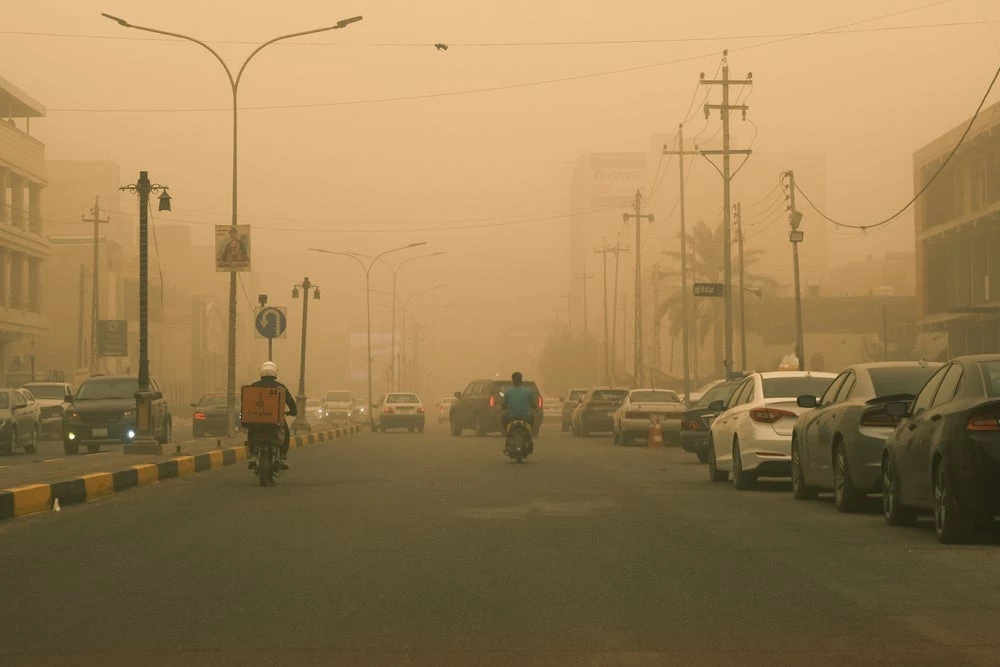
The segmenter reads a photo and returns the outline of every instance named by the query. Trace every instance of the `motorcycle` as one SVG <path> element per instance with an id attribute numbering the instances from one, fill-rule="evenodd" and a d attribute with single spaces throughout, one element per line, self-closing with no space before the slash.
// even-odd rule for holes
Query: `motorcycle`
<path id="1" fill-rule="evenodd" d="M 505 454 L 519 464 L 533 452 L 533 443 L 531 434 L 532 428 L 531 424 L 523 420 L 518 419 L 513 421 L 507 426 L 506 437 Z"/>
<path id="2" fill-rule="evenodd" d="M 256 452 L 256 464 L 253 469 L 254 474 L 258 477 L 260 486 L 273 485 L 283 471 L 279 457 L 279 452 L 287 425 L 280 426 L 256 427 L 248 443 L 252 452 Z"/>

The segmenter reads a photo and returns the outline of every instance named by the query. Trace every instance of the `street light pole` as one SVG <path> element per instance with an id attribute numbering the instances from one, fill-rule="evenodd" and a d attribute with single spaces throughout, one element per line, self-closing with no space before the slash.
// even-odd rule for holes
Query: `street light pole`
<path id="1" fill-rule="evenodd" d="M 238 218 L 238 88 L 244 72 L 250 61 L 264 48 L 279 41 L 344 28 L 351 24 L 362 20 L 361 15 L 342 20 L 331 26 L 288 34 L 273 38 L 256 47 L 245 59 L 234 77 L 231 69 L 217 51 L 201 40 L 182 34 L 132 24 L 125 20 L 103 12 L 102 16 L 116 22 L 123 27 L 164 35 L 193 42 L 210 52 L 222 66 L 231 85 L 232 97 L 232 151 L 231 224 L 236 227 Z M 229 295 L 228 362 L 227 389 L 228 431 L 231 435 L 235 429 L 236 391 L 235 383 L 236 373 L 236 332 L 237 276 L 235 271 L 230 271 Z"/>
<path id="2" fill-rule="evenodd" d="M 396 312 L 398 273 L 401 268 L 406 264 L 411 261 L 433 257 L 447 254 L 447 251 L 440 251 L 426 255 L 412 257 L 405 259 L 394 268 L 390 267 L 393 275 L 392 310 L 392 318 L 391 351 L 392 359 L 390 369 L 393 373 L 395 381 L 395 390 L 399 392 L 400 386 L 399 370 L 396 358 Z M 405 339 L 405 328 L 403 331 Z"/>
<path id="3" fill-rule="evenodd" d="M 300 354 L 300 374 L 298 392 L 296 399 L 296 417 L 292 425 L 293 430 L 297 432 L 303 431 L 307 432 L 311 430 L 305 414 L 306 403 L 305 382 L 307 338 L 308 304 L 310 296 L 310 290 L 314 290 L 313 298 L 318 300 L 320 296 L 319 286 L 311 282 L 306 276 L 302 283 L 293 286 L 292 299 L 299 297 L 299 291 L 301 287 L 303 300 L 301 345 Z"/>
<path id="4" fill-rule="evenodd" d="M 140 171 L 138 182 L 119 189 L 138 195 L 139 207 L 139 352 L 138 387 L 136 395 L 136 433 L 131 442 L 125 444 L 123 450 L 124 454 L 163 454 L 163 445 L 156 440 L 152 421 L 151 409 L 154 398 L 150 388 L 148 349 L 148 220 L 149 198 L 151 193 L 160 192 L 159 203 L 159 211 L 170 211 L 170 197 L 165 186 L 150 183 L 147 171 Z"/>

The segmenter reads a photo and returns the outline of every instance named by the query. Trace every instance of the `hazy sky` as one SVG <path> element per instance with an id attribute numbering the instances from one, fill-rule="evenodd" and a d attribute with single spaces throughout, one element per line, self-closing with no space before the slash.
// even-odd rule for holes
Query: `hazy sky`
<path id="1" fill-rule="evenodd" d="M 688 110 L 701 71 L 714 72 L 722 49 L 728 48 L 734 77 L 754 72 L 751 116 L 758 128 L 756 151 L 819 150 L 827 154 L 827 199 L 830 213 L 861 224 L 893 213 L 912 191 L 912 153 L 918 148 L 970 116 L 1000 60 L 1000 9 L 993 0 L 842 0 L 836 4 L 782 0 L 702 3 L 488 0 L 287 1 L 280 3 L 190 0 L 140 5 L 122 0 L 39 0 L 5 6 L 0 36 L 0 74 L 46 104 L 51 112 L 32 126 L 52 159 L 113 159 L 129 178 L 141 168 L 172 187 L 175 220 L 196 225 L 206 243 L 213 224 L 228 220 L 230 171 L 230 92 L 219 65 L 200 47 L 125 29 L 99 16 L 104 11 L 143 25 L 189 34 L 210 41 L 235 67 L 256 43 L 280 34 L 319 27 L 359 13 L 365 20 L 347 29 L 301 39 L 308 44 L 270 46 L 249 65 L 240 93 L 241 219 L 254 225 L 255 258 L 265 291 L 280 292 L 307 272 L 316 280 L 358 286 L 357 270 L 303 251 L 308 245 L 369 252 L 416 240 L 428 241 L 428 251 L 448 250 L 447 262 L 430 261 L 408 274 L 413 290 L 445 281 L 450 289 L 438 301 L 464 303 L 487 288 L 501 309 L 520 299 L 532 316 L 545 317 L 567 288 L 565 219 L 488 227 L 483 225 L 567 211 L 571 162 L 588 151 L 645 151 L 654 134 L 673 132 Z M 843 259 L 912 247 L 911 215 L 877 235 L 837 234 L 831 248 Z M 775 41 L 774 35 L 818 31 L 924 6 L 854 27 L 865 31 Z M 570 77 L 575 80 L 413 100 L 356 102 L 511 86 Z M 976 25 L 875 31 L 888 27 L 989 21 Z M 736 138 L 746 145 L 753 131 L 741 125 Z M 14 34 L 20 32 L 74 34 L 95 38 Z M 503 273 L 524 273 L 499 290 Z M 446 53 L 431 47 L 436 41 L 452 45 Z M 630 68 L 634 71 L 598 76 L 583 76 Z"/>

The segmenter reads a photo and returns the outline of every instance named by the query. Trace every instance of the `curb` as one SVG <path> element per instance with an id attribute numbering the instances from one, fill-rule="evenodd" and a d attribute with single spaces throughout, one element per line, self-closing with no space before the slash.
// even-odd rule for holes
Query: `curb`
<path id="1" fill-rule="evenodd" d="M 0 520 L 18 517 L 51 510 L 56 499 L 62 506 L 90 501 L 132 488 L 204 471 L 223 467 L 248 460 L 246 446 L 237 446 L 189 456 L 179 456 L 166 461 L 136 465 L 113 472 L 100 472 L 87 474 L 66 481 L 32 485 L 0 490 Z M 291 447 L 298 448 L 360 433 L 363 428 L 358 425 L 351 425 L 301 436 L 294 436 L 290 443 Z"/>

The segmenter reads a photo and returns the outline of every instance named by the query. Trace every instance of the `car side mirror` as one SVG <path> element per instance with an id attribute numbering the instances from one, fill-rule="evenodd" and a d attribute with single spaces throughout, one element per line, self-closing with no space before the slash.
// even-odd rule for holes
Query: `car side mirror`
<path id="1" fill-rule="evenodd" d="M 25 402 L 15 403 L 15 409 L 20 409 L 25 408 L 29 405 Z"/>
<path id="2" fill-rule="evenodd" d="M 461 399 L 462 397 L 462 396 L 461 392 L 456 392 L 455 391 L 454 396 L 457 399 Z"/>
<path id="3" fill-rule="evenodd" d="M 893 417 L 902 418 L 908 417 L 910 411 L 909 404 L 905 402 L 891 402 L 885 405 L 886 414 Z"/>
<path id="4" fill-rule="evenodd" d="M 797 403 L 798 407 L 805 408 L 813 408 L 817 407 L 818 403 L 817 398 L 811 395 L 802 395 L 797 398 Z"/>
<path id="5" fill-rule="evenodd" d="M 68 403 L 72 403 L 74 399 L 73 395 L 71 394 L 67 394 L 64 398 L 64 402 Z"/>
<path id="6" fill-rule="evenodd" d="M 723 400 L 717 400 L 712 402 L 708 406 L 709 410 L 716 413 L 720 413 L 724 411 L 726 406 Z"/>

